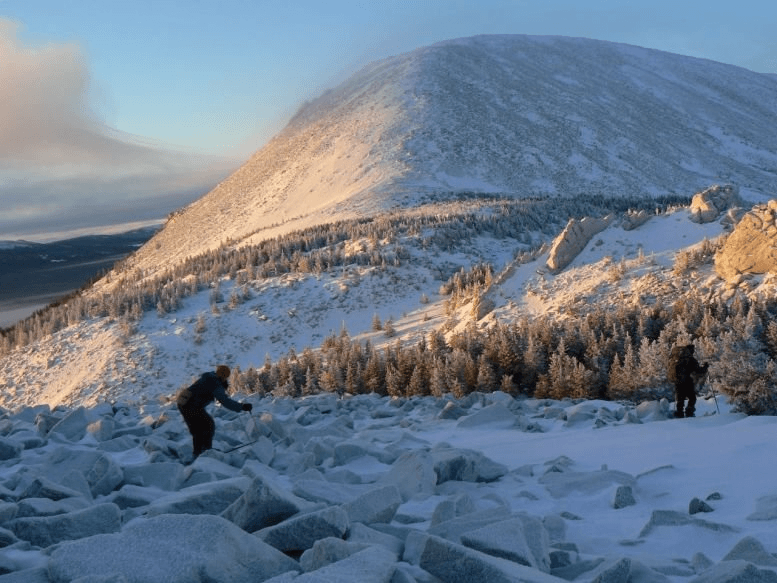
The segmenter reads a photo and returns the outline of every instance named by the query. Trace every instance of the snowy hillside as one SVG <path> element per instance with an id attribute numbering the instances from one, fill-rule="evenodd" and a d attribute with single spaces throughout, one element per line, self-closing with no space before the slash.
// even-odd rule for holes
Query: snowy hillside
<path id="1" fill-rule="evenodd" d="M 582 195 L 627 196 L 687 195 L 716 182 L 736 183 L 746 198 L 757 201 L 777 191 L 777 138 L 771 128 L 777 126 L 777 82 L 773 77 L 722 64 L 625 45 L 561 37 L 487 36 L 449 41 L 375 63 L 302 108 L 285 129 L 212 192 L 172 217 L 163 230 L 134 259 L 131 267 L 151 272 L 231 241 L 272 237 L 321 223 L 478 192 L 523 198 L 540 195 L 574 197 Z"/>
<path id="2" fill-rule="evenodd" d="M 719 221 L 701 225 L 690 221 L 688 209 L 678 209 L 652 218 L 637 229 L 626 231 L 616 223 L 592 239 L 571 266 L 555 275 L 546 268 L 547 247 L 476 227 L 474 237 L 459 231 L 460 242 L 440 228 L 434 243 L 417 232 L 392 240 L 355 239 L 334 247 L 345 253 L 344 265 L 321 271 L 294 271 L 275 275 L 244 271 L 199 289 L 190 275 L 179 282 L 194 292 L 158 305 L 138 318 L 92 317 L 14 351 L 0 361 L 0 378 L 6 381 L 0 406 L 94 404 L 106 401 L 150 402 L 167 399 L 200 372 L 223 362 L 241 370 L 260 369 L 293 351 L 297 356 L 308 350 L 317 351 L 329 338 L 347 335 L 351 340 L 382 349 L 398 343 L 409 347 L 439 332 L 452 342 L 458 335 L 520 320 L 580 318 L 597 309 L 624 310 L 668 306 L 685 297 L 732 297 L 736 290 L 715 276 L 712 264 L 706 261 L 687 273 L 677 273 L 677 257 L 724 233 Z M 490 285 L 479 288 L 477 301 L 491 309 L 474 309 L 475 296 L 466 291 L 458 298 L 445 292 L 443 282 L 481 263 L 493 266 Z M 775 281 L 768 277 L 750 281 L 744 289 L 752 297 L 773 297 Z M 359 260 L 381 249 L 381 262 Z"/>

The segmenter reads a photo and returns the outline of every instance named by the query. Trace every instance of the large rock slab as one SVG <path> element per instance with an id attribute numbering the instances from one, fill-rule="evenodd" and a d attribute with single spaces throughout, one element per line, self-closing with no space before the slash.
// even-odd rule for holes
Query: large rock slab
<path id="1" fill-rule="evenodd" d="M 44 477 L 39 476 L 34 479 L 22 492 L 19 496 L 19 499 L 32 498 L 47 498 L 54 501 L 72 497 L 78 497 L 83 496 L 81 492 L 75 490 L 54 482 Z"/>
<path id="2" fill-rule="evenodd" d="M 333 563 L 340 561 L 371 546 L 370 544 L 361 542 L 352 542 L 333 537 L 329 537 L 315 542 L 313 547 L 305 551 L 300 558 L 300 565 L 304 572 L 311 572 Z"/>
<path id="3" fill-rule="evenodd" d="M 139 486 L 153 487 L 168 491 L 175 491 L 181 488 L 185 480 L 184 465 L 172 462 L 160 462 L 158 463 L 152 463 L 128 465 L 124 466 L 123 470 L 124 480 L 125 483 Z"/>
<path id="4" fill-rule="evenodd" d="M 73 442 L 81 440 L 86 434 L 90 420 L 86 408 L 82 407 L 78 407 L 65 415 L 62 419 L 55 423 L 49 431 L 49 435 L 58 435 L 68 440 Z"/>
<path id="5" fill-rule="evenodd" d="M 735 560 L 733 561 L 722 561 L 714 565 L 695 578 L 690 580 L 689 583 L 777 583 L 777 572 L 769 569 L 762 569 L 744 560 Z"/>
<path id="6" fill-rule="evenodd" d="M 335 482 L 331 482 L 325 479 L 308 479 L 300 478 L 295 481 L 292 490 L 293 493 L 303 499 L 313 502 L 321 502 L 330 505 L 338 505 L 350 502 L 375 489 L 375 484 L 348 484 Z"/>
<path id="7" fill-rule="evenodd" d="M 358 522 L 366 524 L 377 523 L 390 523 L 402 501 L 402 498 L 398 488 L 394 485 L 374 488 L 356 499 L 341 506 L 346 512 L 350 522 Z"/>
<path id="8" fill-rule="evenodd" d="M 726 240 L 722 248 L 715 254 L 715 269 L 720 277 L 730 282 L 735 282 L 743 275 L 773 273 L 777 272 L 777 200 L 770 200 L 768 204 L 755 206 L 750 212 L 746 213 Z"/>
<path id="9" fill-rule="evenodd" d="M 507 474 L 508 470 L 504 465 L 495 462 L 479 452 L 465 449 L 443 447 L 433 449 L 430 453 L 432 457 L 435 472 L 437 476 L 437 485 L 449 481 L 484 482 L 492 482 Z"/>
<path id="10" fill-rule="evenodd" d="M 144 508 L 143 513 L 149 516 L 165 514 L 221 514 L 245 492 L 250 485 L 250 479 L 246 477 L 237 477 L 194 485 L 166 495 Z"/>
<path id="11" fill-rule="evenodd" d="M 690 516 L 680 512 L 669 510 L 654 510 L 651 515 L 650 519 L 640 532 L 639 537 L 643 538 L 655 531 L 656 528 L 663 526 L 681 526 L 690 525 L 695 526 L 715 532 L 728 533 L 732 533 L 738 530 L 730 525 L 708 521 Z"/>
<path id="12" fill-rule="evenodd" d="M 632 475 L 620 471 L 604 469 L 596 472 L 549 471 L 539 478 L 539 482 L 544 485 L 551 495 L 555 498 L 562 498 L 574 492 L 586 494 L 593 494 L 609 488 L 613 485 L 624 485 L 632 487 L 636 487 L 636 480 Z"/>
<path id="13" fill-rule="evenodd" d="M 189 583 L 193 581 L 228 581 L 232 583 L 256 583 L 290 571 L 300 571 L 296 562 L 228 521 L 216 516 L 164 515 L 148 519 L 138 519 L 128 524 L 121 533 L 102 535 L 63 544 L 52 553 L 49 568 L 51 583 L 66 583 L 82 577 L 123 577 L 127 583 Z"/>
<path id="14" fill-rule="evenodd" d="M 297 576 L 287 574 L 269 580 L 265 583 L 285 583 L 293 581 L 295 583 L 343 583 L 347 582 L 370 583 L 395 583 L 396 557 L 393 553 L 379 546 L 367 548 L 348 557 L 314 571 Z"/>
<path id="15" fill-rule="evenodd" d="M 722 560 L 726 561 L 739 560 L 744 560 L 760 566 L 777 567 L 777 557 L 767 551 L 762 543 L 757 539 L 751 536 L 747 536 L 737 543 Z"/>
<path id="16" fill-rule="evenodd" d="M 585 217 L 579 220 L 571 218 L 563 231 L 553 241 L 546 264 L 548 268 L 555 272 L 562 270 L 582 251 L 594 235 L 602 231 L 610 225 L 614 219 L 614 215 L 608 215 L 607 217 L 599 218 Z"/>
<path id="17" fill-rule="evenodd" d="M 222 512 L 221 516 L 248 532 L 254 532 L 279 523 L 307 508 L 309 503 L 286 492 L 283 488 L 266 478 L 258 477 L 253 480 L 244 493 Z"/>
<path id="18" fill-rule="evenodd" d="M 79 539 L 99 534 L 117 532 L 121 526 L 121 510 L 113 503 L 103 503 L 69 513 L 45 517 L 38 517 L 18 518 L 8 523 L 7 527 L 21 539 L 27 541 L 36 546 L 44 548 L 59 542 Z"/>
<path id="19" fill-rule="evenodd" d="M 385 485 L 393 485 L 397 487 L 403 500 L 407 501 L 417 494 L 434 494 L 438 478 L 435 469 L 435 460 L 429 452 L 424 450 L 405 452 L 392 465 L 388 472 L 380 478 L 379 483 Z"/>
<path id="20" fill-rule="evenodd" d="M 17 508 L 16 518 L 50 516 L 72 512 L 85 509 L 91 505 L 90 501 L 82 497 L 76 497 L 66 498 L 59 500 L 52 500 L 48 498 L 33 498 L 22 499 L 17 503 Z"/>
<path id="21" fill-rule="evenodd" d="M 494 403 L 460 419 L 456 426 L 463 429 L 468 428 L 487 426 L 495 428 L 510 428 L 516 426 L 519 418 L 507 407 L 501 403 Z"/>
<path id="22" fill-rule="evenodd" d="M 348 530 L 349 523 L 347 513 L 341 507 L 331 507 L 291 518 L 277 525 L 257 531 L 255 535 L 280 551 L 293 553 L 302 552 L 313 547 L 316 541 L 329 537 L 343 538 Z"/>
<path id="23" fill-rule="evenodd" d="M 60 483 L 64 477 L 74 470 L 83 474 L 89 486 L 92 496 L 107 495 L 112 491 L 122 482 L 124 475 L 122 468 L 106 454 L 98 451 L 76 450 L 65 447 L 61 447 L 52 453 L 43 469 L 43 473 L 50 479 Z"/>
<path id="24" fill-rule="evenodd" d="M 19 458 L 24 447 L 21 443 L 15 440 L 4 437 L 0 437 L 0 461 L 4 461 Z"/>
<path id="25" fill-rule="evenodd" d="M 549 536 L 545 528 L 540 520 L 528 516 L 520 515 L 513 518 L 492 524 L 479 529 L 462 534 L 461 541 L 465 546 L 536 569 L 546 572 L 550 572 L 550 557 Z"/>
<path id="26" fill-rule="evenodd" d="M 491 583 L 560 583 L 564 580 L 532 568 L 486 554 L 442 538 L 418 532 L 408 535 L 403 560 L 420 567 L 446 583 L 469 583 L 475 581 L 487 581 Z"/>

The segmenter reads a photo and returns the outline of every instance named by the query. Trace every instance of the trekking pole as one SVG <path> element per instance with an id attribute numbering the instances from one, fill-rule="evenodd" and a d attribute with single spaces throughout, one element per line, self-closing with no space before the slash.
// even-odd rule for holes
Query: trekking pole
<path id="1" fill-rule="evenodd" d="M 227 450 L 218 450 L 222 453 L 229 453 L 237 450 L 238 449 L 251 445 L 257 442 L 259 440 L 258 439 L 253 441 L 241 444 Z"/>
<path id="2" fill-rule="evenodd" d="M 229 453 L 258 442 L 260 438 L 256 438 L 258 439 L 238 445 L 224 451 L 220 450 L 222 454 L 223 453 Z M 256 418 L 251 412 L 250 416 L 255 422 Z"/>
<path id="3" fill-rule="evenodd" d="M 702 380 L 702 385 L 706 382 L 711 391 L 713 395 L 713 397 L 716 407 L 717 412 L 720 416 L 720 411 L 717 400 L 716 394 L 713 387 L 711 383 L 707 382 L 708 378 L 707 380 L 708 373 L 705 373 L 705 375 Z"/>

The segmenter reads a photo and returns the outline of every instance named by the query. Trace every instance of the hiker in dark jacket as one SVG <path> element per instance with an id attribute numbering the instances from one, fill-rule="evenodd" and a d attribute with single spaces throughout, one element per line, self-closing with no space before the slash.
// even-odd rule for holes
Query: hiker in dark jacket
<path id="1" fill-rule="evenodd" d="M 251 411 L 253 406 L 249 403 L 240 403 L 228 397 L 226 393 L 230 371 L 229 367 L 220 364 L 214 372 L 206 372 L 193 384 L 179 393 L 177 397 L 177 405 L 192 436 L 194 458 L 198 457 L 202 452 L 212 447 L 212 440 L 215 433 L 215 423 L 213 419 L 206 411 L 205 407 L 215 400 L 232 411 Z"/>
<path id="2" fill-rule="evenodd" d="M 695 406 L 697 398 L 695 393 L 696 375 L 704 375 L 708 369 L 708 363 L 700 365 L 694 356 L 695 347 L 690 344 L 683 346 L 676 346 L 672 351 L 670 358 L 668 370 L 668 378 L 675 383 L 676 408 L 674 416 L 678 418 L 695 416 Z M 684 403 L 687 398 L 688 404 L 683 411 Z"/>

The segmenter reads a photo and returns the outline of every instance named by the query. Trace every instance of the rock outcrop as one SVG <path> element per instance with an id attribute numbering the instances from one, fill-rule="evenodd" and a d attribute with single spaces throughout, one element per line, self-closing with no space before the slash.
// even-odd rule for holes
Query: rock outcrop
<path id="1" fill-rule="evenodd" d="M 770 200 L 768 204 L 756 206 L 742 218 L 715 257 L 715 269 L 719 276 L 729 282 L 735 283 L 742 275 L 773 273 L 777 272 L 777 200 Z"/>
<path id="2" fill-rule="evenodd" d="M 562 270 L 582 251 L 594 235 L 608 227 L 614 219 L 614 214 L 601 218 L 584 217 L 582 220 L 570 219 L 566 227 L 554 241 L 551 248 L 547 262 L 548 268 L 555 272 Z"/>
<path id="3" fill-rule="evenodd" d="M 739 195 L 738 188 L 732 185 L 714 185 L 700 192 L 698 192 L 693 196 L 690 209 L 691 213 L 690 218 L 693 222 L 700 223 L 707 223 L 715 221 L 727 210 L 737 206 L 741 206 L 743 202 Z"/>

